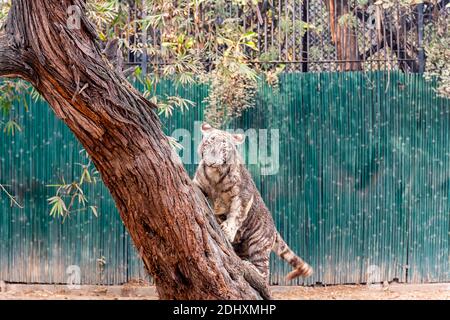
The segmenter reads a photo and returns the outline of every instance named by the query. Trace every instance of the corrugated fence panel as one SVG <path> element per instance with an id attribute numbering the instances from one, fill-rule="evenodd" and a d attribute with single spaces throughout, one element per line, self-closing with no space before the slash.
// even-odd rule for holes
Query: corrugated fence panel
<path id="1" fill-rule="evenodd" d="M 425 82 L 419 74 L 381 73 L 362 73 L 282 74 L 278 88 L 273 88 L 261 82 L 255 106 L 230 126 L 247 130 L 248 140 L 259 143 L 245 146 L 244 155 L 256 183 L 273 215 L 278 228 L 292 248 L 313 265 L 315 272 L 313 277 L 295 282 L 309 284 L 319 282 L 329 284 L 356 283 L 397 279 L 410 282 L 428 282 L 449 281 L 450 175 L 450 101 L 435 96 L 431 83 Z M 0 194 L 0 279 L 12 282 L 39 283 L 66 283 L 68 266 L 80 266 L 83 283 L 117 284 L 146 277 L 142 264 L 123 225 L 106 188 L 100 183 L 88 188 L 87 194 L 99 207 L 99 218 L 87 212 L 78 212 L 63 222 L 49 216 L 48 198 L 54 191 L 46 185 L 57 183 L 62 175 L 69 182 L 81 172 L 74 164 L 84 162 L 80 153 L 82 148 L 62 122 L 57 119 L 45 103 L 29 101 L 31 110 L 26 112 L 20 107 L 14 111 L 24 130 L 12 137 L 1 134 L 0 157 L 0 182 L 24 204 L 24 209 L 12 208 L 5 194 Z M 186 112 L 176 112 L 170 119 L 162 119 L 165 132 L 181 139 L 184 148 L 180 153 L 191 176 L 196 168 L 196 150 L 200 135 L 198 126 L 203 117 L 204 103 L 208 90 L 207 86 L 175 87 L 165 80 L 157 89 L 160 95 L 179 95 L 195 102 L 197 106 Z M 284 277 L 291 267 L 274 257 L 271 262 L 272 284 L 285 284 Z"/>

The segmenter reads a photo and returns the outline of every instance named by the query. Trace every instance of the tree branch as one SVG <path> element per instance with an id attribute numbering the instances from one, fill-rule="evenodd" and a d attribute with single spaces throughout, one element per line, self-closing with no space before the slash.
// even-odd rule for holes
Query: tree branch
<path id="1" fill-rule="evenodd" d="M 23 69 L 17 66 L 17 57 L 15 57 L 15 54 L 9 45 L 8 37 L 5 31 L 3 29 L 0 33 L 0 76 L 7 77 L 22 77 Z"/>
<path id="2" fill-rule="evenodd" d="M 34 72 L 32 67 L 25 62 L 24 54 L 24 37 L 19 33 L 24 31 L 24 26 L 26 23 L 22 18 L 24 17 L 19 14 L 21 9 L 15 2 L 10 11 L 4 25 L 0 25 L 0 77 L 17 78 L 21 78 L 31 80 L 34 78 Z"/>

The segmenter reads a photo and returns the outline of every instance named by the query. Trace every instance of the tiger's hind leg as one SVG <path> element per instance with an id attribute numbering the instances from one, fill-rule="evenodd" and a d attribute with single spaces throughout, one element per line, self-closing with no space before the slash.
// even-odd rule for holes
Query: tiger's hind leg
<path id="1" fill-rule="evenodd" d="M 266 282 L 267 283 L 269 282 L 270 272 L 270 251 L 268 252 L 255 255 L 249 257 L 248 261 L 253 265 L 254 265 Z"/>
<path id="2" fill-rule="evenodd" d="M 256 236 L 249 239 L 248 244 L 248 255 L 247 260 L 253 264 L 264 278 L 268 284 L 269 283 L 270 273 L 270 253 L 271 253 L 274 241 L 273 237 L 257 237 L 257 233 Z"/>
<path id="3" fill-rule="evenodd" d="M 246 268 L 244 271 L 244 277 L 249 284 L 256 290 L 258 291 L 263 299 L 270 300 L 272 299 L 272 297 L 268 281 L 261 273 L 260 271 L 254 264 L 247 260 L 242 260 Z"/>
<path id="4" fill-rule="evenodd" d="M 233 246 L 236 253 L 245 263 L 253 266 L 253 267 L 264 280 L 268 283 L 269 279 L 269 270 L 270 254 L 271 250 L 269 249 L 264 250 L 263 248 L 257 245 L 248 248 L 248 244 L 242 244 L 234 245 Z"/>

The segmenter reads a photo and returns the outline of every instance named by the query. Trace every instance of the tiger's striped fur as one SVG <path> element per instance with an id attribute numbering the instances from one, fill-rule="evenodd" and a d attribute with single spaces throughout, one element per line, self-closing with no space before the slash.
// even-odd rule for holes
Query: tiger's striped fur
<path id="1" fill-rule="evenodd" d="M 238 256 L 254 265 L 265 279 L 269 280 L 269 264 L 270 252 L 273 251 L 292 266 L 294 270 L 288 274 L 287 279 L 290 280 L 300 276 L 308 277 L 313 273 L 312 268 L 292 251 L 276 230 L 273 219 L 242 160 L 236 146 L 244 142 L 245 135 L 232 134 L 213 128 L 207 124 L 202 124 L 203 139 L 198 150 L 201 160 L 193 181 L 207 197 L 211 203 L 215 214 L 225 235 L 232 244 Z"/>

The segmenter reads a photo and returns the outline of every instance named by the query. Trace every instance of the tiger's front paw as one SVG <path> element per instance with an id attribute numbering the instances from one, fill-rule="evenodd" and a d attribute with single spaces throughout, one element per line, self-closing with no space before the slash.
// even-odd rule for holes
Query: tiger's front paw
<path id="1" fill-rule="evenodd" d="M 222 221 L 221 228 L 225 235 L 228 240 L 232 243 L 234 240 L 237 232 L 237 228 L 235 223 L 234 222 L 230 220 L 227 220 L 223 222 Z"/>

